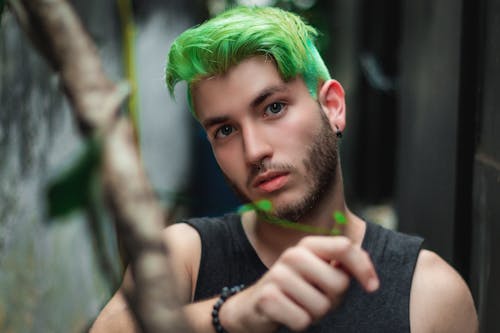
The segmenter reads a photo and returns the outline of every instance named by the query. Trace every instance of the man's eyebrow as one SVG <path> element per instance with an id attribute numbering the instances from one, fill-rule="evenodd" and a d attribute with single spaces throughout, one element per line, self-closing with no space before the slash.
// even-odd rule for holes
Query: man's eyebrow
<path id="1" fill-rule="evenodd" d="M 253 100 L 250 104 L 251 108 L 255 108 L 257 107 L 270 96 L 275 93 L 277 92 L 281 92 L 289 90 L 287 86 L 283 84 L 284 85 L 277 85 L 269 87 L 260 92 L 258 96 L 255 98 Z"/>
<path id="2" fill-rule="evenodd" d="M 203 127 L 206 129 L 208 129 L 213 126 L 222 123 L 227 122 L 229 118 L 228 116 L 218 116 L 214 117 L 208 118 L 202 122 Z"/>

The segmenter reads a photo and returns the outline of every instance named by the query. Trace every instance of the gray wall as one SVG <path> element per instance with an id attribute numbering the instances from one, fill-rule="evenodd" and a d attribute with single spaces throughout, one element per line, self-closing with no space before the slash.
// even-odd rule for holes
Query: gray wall
<path id="1" fill-rule="evenodd" d="M 400 230 L 425 236 L 428 246 L 449 261 L 453 259 L 455 192 L 458 113 L 460 80 L 461 2 L 452 0 L 434 1 L 403 1 L 402 26 L 403 30 L 400 63 L 400 95 L 398 167 L 397 198 Z"/>
<path id="2" fill-rule="evenodd" d="M 479 87 L 476 91 L 478 97 L 477 132 L 477 145 L 474 153 L 473 166 L 473 205 L 471 222 L 473 234 L 471 272 L 471 286 L 476 299 L 482 326 L 481 332 L 500 332 L 500 321 L 498 317 L 500 309 L 500 262 L 498 258 L 500 254 L 500 243 L 498 239 L 500 232 L 500 97 L 500 0 L 495 0 L 485 1 L 480 9 L 481 27 L 479 36 L 480 46 L 478 58 L 478 77 Z"/>
<path id="3" fill-rule="evenodd" d="M 454 266 L 469 284 L 480 316 L 481 332 L 500 332 L 500 323 L 497 318 L 500 307 L 500 271 L 497 258 L 500 248 L 496 240 L 500 232 L 500 117 L 499 107 L 500 73 L 500 0 L 462 1 L 442 0 L 438 1 L 424 0 L 420 1 L 403 1 L 403 35 L 401 49 L 401 75 L 397 201 L 399 216 L 399 226 L 402 231 L 420 234 L 427 239 L 426 246 L 436 251 Z"/>

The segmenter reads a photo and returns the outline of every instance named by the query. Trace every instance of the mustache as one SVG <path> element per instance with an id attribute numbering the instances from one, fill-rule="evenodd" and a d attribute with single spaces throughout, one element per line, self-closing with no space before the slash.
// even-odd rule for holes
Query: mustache
<path id="1" fill-rule="evenodd" d="M 293 165 L 284 163 L 273 163 L 268 161 L 264 161 L 260 163 L 255 165 L 251 169 L 246 182 L 247 187 L 251 187 L 256 177 L 269 171 L 280 172 L 291 172 L 296 169 Z"/>

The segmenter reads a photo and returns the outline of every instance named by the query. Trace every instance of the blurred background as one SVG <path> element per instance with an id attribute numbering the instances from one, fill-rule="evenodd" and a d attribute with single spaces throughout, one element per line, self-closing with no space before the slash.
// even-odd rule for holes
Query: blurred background
<path id="1" fill-rule="evenodd" d="M 178 87 L 176 102 L 170 99 L 163 80 L 166 56 L 171 42 L 180 32 L 235 4 L 274 5 L 297 12 L 323 33 L 319 41 L 320 50 L 333 76 L 342 83 L 347 93 L 348 124 L 340 147 L 348 203 L 352 209 L 367 219 L 407 233 L 420 235 L 426 239 L 425 247 L 435 251 L 456 268 L 471 288 L 479 314 L 482 332 L 500 332 L 500 322 L 496 317 L 500 310 L 500 265 L 495 256 L 500 253 L 500 243 L 493 240 L 500 234 L 500 15 L 500 0 L 259 0 L 168 0 L 71 1 L 75 9 L 98 47 L 107 73 L 115 82 L 128 78 L 134 88 L 134 96 L 125 108 L 134 115 L 145 166 L 161 201 L 178 219 L 189 216 L 217 215 L 236 210 L 239 203 L 228 188 L 217 168 L 204 133 L 187 111 L 184 87 Z M 47 189 L 83 159 L 87 145 L 78 134 L 66 99 L 59 88 L 58 78 L 28 41 L 8 7 L 0 1 L 0 332 L 83 332 L 118 285 L 121 268 L 114 228 L 104 209 L 91 224 L 84 206 L 60 216 L 49 216 Z"/>

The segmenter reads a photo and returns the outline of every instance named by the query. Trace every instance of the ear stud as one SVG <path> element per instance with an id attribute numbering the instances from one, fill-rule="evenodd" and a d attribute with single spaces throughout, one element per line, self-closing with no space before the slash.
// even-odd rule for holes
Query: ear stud
<path id="1" fill-rule="evenodd" d="M 337 127 L 339 126 L 336 126 L 337 132 L 336 130 L 336 134 L 337 138 L 342 138 L 342 131 L 339 131 L 341 130 Z"/>

